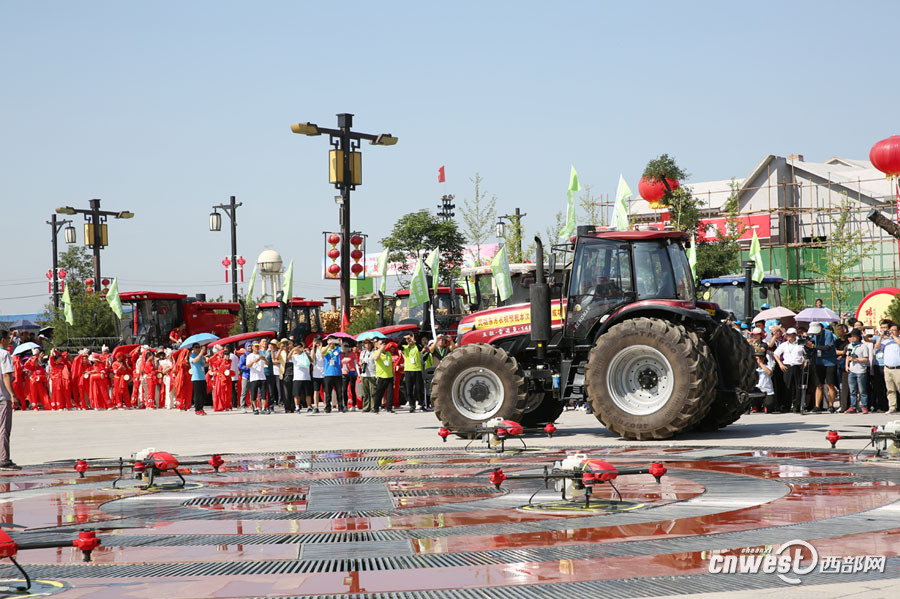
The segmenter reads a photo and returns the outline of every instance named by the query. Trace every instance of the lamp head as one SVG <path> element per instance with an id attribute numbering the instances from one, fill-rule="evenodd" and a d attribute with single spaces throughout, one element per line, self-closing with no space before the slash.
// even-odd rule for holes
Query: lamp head
<path id="1" fill-rule="evenodd" d="M 321 133 L 316 125 L 311 123 L 296 123 L 291 125 L 291 131 L 296 134 L 301 134 L 309 136 L 316 136 L 321 134 Z"/>
<path id="2" fill-rule="evenodd" d="M 379 134 L 376 139 L 371 142 L 372 145 L 377 145 L 390 146 L 394 145 L 398 142 L 398 138 L 390 135 L 391 134 Z"/>

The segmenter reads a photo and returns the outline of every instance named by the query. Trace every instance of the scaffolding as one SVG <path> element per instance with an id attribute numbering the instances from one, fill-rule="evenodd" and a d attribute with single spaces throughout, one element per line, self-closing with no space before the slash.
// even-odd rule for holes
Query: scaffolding
<path id="1" fill-rule="evenodd" d="M 859 249 L 872 248 L 842 279 L 850 294 L 840 307 L 843 312 L 852 312 L 867 294 L 879 287 L 897 287 L 900 249 L 900 242 L 866 218 L 873 207 L 896 219 L 894 191 L 883 177 L 837 181 L 824 178 L 820 181 L 788 179 L 785 175 L 773 184 L 770 164 L 766 184 L 755 187 L 738 187 L 742 205 L 752 208 L 740 211 L 737 216 L 748 227 L 752 216 L 769 215 L 770 236 L 759 240 L 767 273 L 785 279 L 782 289 L 787 291 L 786 306 L 795 307 L 812 305 L 817 297 L 828 302 L 832 291 L 824 278 L 809 269 L 810 264 L 821 264 L 830 249 L 835 216 L 840 212 L 840 197 L 845 193 L 852 206 L 848 225 L 853 231 L 860 230 Z M 700 210 L 703 219 L 729 217 L 719 209 L 734 191 L 730 189 L 704 191 L 694 197 L 707 205 Z M 660 222 L 660 213 L 635 215 L 636 224 L 651 224 Z M 741 260 L 749 259 L 749 239 L 741 239 Z M 884 184 L 887 194 L 871 194 L 871 188 Z M 872 184 L 869 195 L 863 189 L 865 184 Z M 900 198 L 900 185 L 895 192 Z"/>

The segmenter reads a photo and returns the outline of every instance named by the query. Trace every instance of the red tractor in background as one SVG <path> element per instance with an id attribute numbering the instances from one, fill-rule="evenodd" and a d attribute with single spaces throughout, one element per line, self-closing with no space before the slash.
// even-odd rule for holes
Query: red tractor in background
<path id="1" fill-rule="evenodd" d="M 380 312 L 379 327 L 375 329 L 392 340 L 399 341 L 408 333 L 432 335 L 431 306 L 434 305 L 435 328 L 437 333 L 455 336 L 460 318 L 465 312 L 466 293 L 463 288 L 438 287 L 436 295 L 430 288 L 431 303 L 410 307 L 410 293 L 408 289 L 397 291 L 393 297 L 384 301 L 390 302 L 390 308 L 383 306 Z"/>
<path id="2" fill-rule="evenodd" d="M 240 312 L 240 303 L 232 302 L 206 302 L 204 294 L 197 294 L 195 298 L 183 294 L 141 291 L 119 293 L 123 304 L 131 304 L 131 314 L 122 319 L 122 344 L 150 345 L 156 347 L 170 345 L 169 334 L 174 330 L 183 328 L 183 338 L 199 333 L 211 333 L 221 337 L 228 336 Z"/>
<path id="3" fill-rule="evenodd" d="M 315 338 L 320 338 L 324 336 L 324 332 L 321 319 L 321 309 L 325 302 L 308 300 L 301 297 L 294 297 L 286 302 L 280 301 L 258 303 L 256 331 L 273 331 L 279 340 L 290 336 L 294 336 L 294 342 L 302 341 L 309 347 Z"/>
<path id="4" fill-rule="evenodd" d="M 558 247 L 567 263 L 561 274 L 555 272 L 554 255 L 549 262 L 551 285 L 545 278 L 543 248 L 538 239 L 535 280 L 530 289 L 530 302 L 468 314 L 458 325 L 458 349 L 444 358 L 436 368 L 431 390 L 436 415 L 446 428 L 468 428 L 498 417 L 529 426 L 556 419 L 569 399 L 586 398 L 599 421 L 616 434 L 631 439 L 664 439 L 689 430 L 714 430 L 736 421 L 748 406 L 757 380 L 751 347 L 736 331 L 721 322 L 725 314 L 713 304 L 696 301 L 691 270 L 683 246 L 688 240 L 686 233 L 674 231 L 605 231 L 581 225 L 571 243 Z"/>

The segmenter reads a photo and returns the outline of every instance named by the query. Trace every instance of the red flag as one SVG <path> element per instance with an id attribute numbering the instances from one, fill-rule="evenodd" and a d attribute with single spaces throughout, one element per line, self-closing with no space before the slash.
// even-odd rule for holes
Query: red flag
<path id="1" fill-rule="evenodd" d="M 439 169 L 438 180 L 439 184 L 445 182 L 445 168 L 446 167 L 442 166 Z"/>
<path id="2" fill-rule="evenodd" d="M 342 311 L 341 332 L 346 332 L 346 329 L 350 326 L 350 322 L 347 314 L 342 308 L 341 313 Z"/>

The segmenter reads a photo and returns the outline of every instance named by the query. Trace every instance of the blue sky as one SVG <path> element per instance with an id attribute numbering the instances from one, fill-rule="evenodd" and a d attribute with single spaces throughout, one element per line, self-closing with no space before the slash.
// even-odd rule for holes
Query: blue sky
<path id="1" fill-rule="evenodd" d="M 666 151 L 699 181 L 745 176 L 764 155 L 802 153 L 811 161 L 834 155 L 865 159 L 873 142 L 898 132 L 895 26 L 900 12 L 896 2 L 644 2 L 640 3 L 426 2 L 82 2 L 4 1 L 0 1 L 0 164 L 7 253 L 0 285 L 0 313 L 37 312 L 48 300 L 44 275 L 50 265 L 49 216 L 57 205 L 87 206 L 89 198 L 102 198 L 103 209 L 134 211 L 134 220 L 110 222 L 110 246 L 103 251 L 103 274 L 120 277 L 120 290 L 144 289 L 230 295 L 220 262 L 229 252 L 229 235 L 207 231 L 209 209 L 234 194 L 245 204 L 239 210 L 239 250 L 251 263 L 266 245 L 295 260 L 295 294 L 315 298 L 337 293 L 337 283 L 321 281 L 322 231 L 338 227 L 333 188 L 327 182 L 327 139 L 291 135 L 288 124 L 304 120 L 334 127 L 336 112 L 354 112 L 356 129 L 372 133 L 389 132 L 401 138 L 396 147 L 363 147 L 364 184 L 352 195 L 352 225 L 370 235 L 370 252 L 404 212 L 435 207 L 442 193 L 456 193 L 458 204 L 474 195 L 470 179 L 479 171 L 502 213 L 522 207 L 529 232 L 542 231 L 564 205 L 570 163 L 596 193 L 613 193 L 620 171 L 635 189 L 645 162 Z M 446 164 L 448 182 L 437 184 L 437 168 Z"/>

